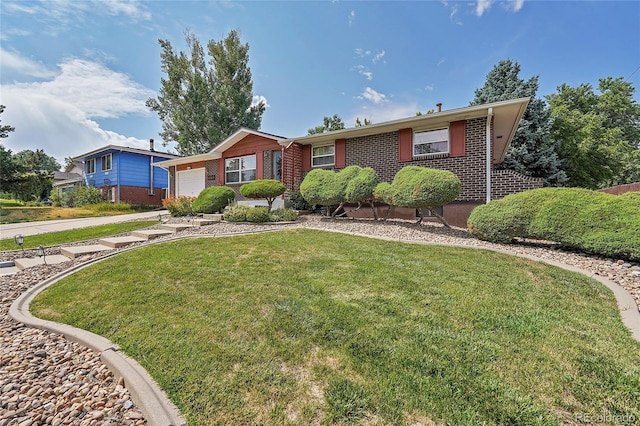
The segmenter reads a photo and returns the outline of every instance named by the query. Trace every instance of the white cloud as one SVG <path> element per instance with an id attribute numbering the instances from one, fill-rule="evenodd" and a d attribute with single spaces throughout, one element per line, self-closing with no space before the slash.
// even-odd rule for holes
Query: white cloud
<path id="1" fill-rule="evenodd" d="M 383 103 L 387 101 L 387 96 L 381 93 L 380 93 L 369 87 L 366 87 L 362 93 L 358 97 L 358 99 L 365 99 L 375 104 L 379 104 Z"/>
<path id="2" fill-rule="evenodd" d="M 475 14 L 479 17 L 483 15 L 486 11 L 490 9 L 492 5 L 494 0 L 478 0 L 476 4 L 475 10 Z"/>
<path id="3" fill-rule="evenodd" d="M 506 10 L 511 12 L 516 13 L 521 10 L 524 4 L 524 0 L 507 0 L 503 5 Z"/>
<path id="4" fill-rule="evenodd" d="M 354 10 L 353 10 L 349 13 L 348 17 L 348 21 L 350 26 L 351 26 L 355 19 L 355 17 L 356 15 Z"/>
<path id="5" fill-rule="evenodd" d="M 8 51 L 0 47 L 0 72 L 5 75 L 9 75 L 16 74 L 21 76 L 25 76 L 39 78 L 52 78 L 56 75 L 55 71 L 50 70 L 43 64 L 24 57 L 18 53 Z"/>
<path id="6" fill-rule="evenodd" d="M 428 86 L 425 86 L 425 90 L 429 91 L 433 91 L 434 90 L 434 86 L 430 85 L 426 85 Z"/>
<path id="7" fill-rule="evenodd" d="M 385 55 L 385 51 L 383 50 L 381 50 L 381 51 L 377 53 L 373 56 L 372 60 L 374 64 L 381 60 Z"/>
<path id="8" fill-rule="evenodd" d="M 461 20 L 459 19 L 457 15 L 459 10 L 459 6 L 458 4 L 454 4 L 451 8 L 450 16 L 450 20 L 457 25 L 462 26 L 463 24 Z M 444 3 L 445 7 L 449 4 L 445 3 Z"/>
<path id="9" fill-rule="evenodd" d="M 263 102 L 265 106 L 265 108 L 269 108 L 270 106 L 268 102 L 266 97 L 259 95 L 254 95 L 252 99 L 251 107 L 252 106 L 258 105 L 261 102 Z"/>
<path id="10" fill-rule="evenodd" d="M 354 122 L 358 116 L 361 120 L 365 117 L 370 120 L 375 124 L 382 123 L 388 121 L 415 116 L 416 112 L 420 109 L 415 102 L 406 104 L 398 104 L 387 102 L 386 103 L 373 106 L 369 105 L 364 105 L 357 111 L 345 120 L 345 122 L 350 123 Z"/>
<path id="11" fill-rule="evenodd" d="M 438 67 L 445 63 L 447 60 L 447 58 L 442 58 L 438 60 L 437 65 Z"/>
<path id="12" fill-rule="evenodd" d="M 132 114 L 151 115 L 145 104 L 145 100 L 156 93 L 133 81 L 126 75 L 111 70 L 98 63 L 77 59 L 71 59 L 59 65 L 60 70 L 55 77 L 45 82 L 19 83 L 2 86 L 3 104 L 7 106 L 2 118 L 3 123 L 13 126 L 17 129 L 2 141 L 3 145 L 15 152 L 26 149 L 42 149 L 63 164 L 64 158 L 81 154 L 108 144 L 113 144 L 137 147 L 148 147 L 148 141 L 129 137 L 102 128 L 94 119 L 109 118 L 121 118 Z"/>
<path id="13" fill-rule="evenodd" d="M 355 69 L 360 74 L 364 76 L 368 80 L 372 80 L 373 78 L 373 73 L 367 69 L 364 65 L 358 65 L 354 67 L 351 69 Z"/>
<path id="14" fill-rule="evenodd" d="M 118 15 L 122 14 L 134 19 L 149 20 L 151 19 L 151 13 L 143 6 L 139 2 L 135 1 L 109 0 L 103 0 L 102 3 L 106 8 L 108 13 L 114 15 Z"/>

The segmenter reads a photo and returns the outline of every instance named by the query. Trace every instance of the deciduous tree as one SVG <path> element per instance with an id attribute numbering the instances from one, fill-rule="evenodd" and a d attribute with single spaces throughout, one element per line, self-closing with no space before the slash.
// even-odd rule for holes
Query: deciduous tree
<path id="1" fill-rule="evenodd" d="M 253 104 L 253 86 L 248 54 L 249 44 L 241 44 L 239 32 L 233 29 L 222 41 L 209 41 L 207 45 L 210 67 L 207 63 L 203 47 L 193 33 L 184 34 L 189 51 L 176 53 L 169 41 L 160 39 L 162 71 L 168 76 L 161 79 L 161 86 L 157 98 L 148 98 L 146 106 L 157 113 L 162 122 L 163 130 L 160 134 L 166 144 L 171 141 L 177 142 L 179 154 L 190 155 L 207 152 L 241 127 L 257 130 L 261 124 L 261 119 L 266 107 L 264 101 Z"/>
<path id="2" fill-rule="evenodd" d="M 556 93 L 547 96 L 550 105 L 553 122 L 551 133 L 553 137 L 559 144 L 559 154 L 564 163 L 569 179 L 568 185 L 594 189 L 603 187 L 640 181 L 640 105 L 634 99 L 635 88 L 621 77 L 616 79 L 609 77 L 599 81 L 597 94 L 590 84 L 582 84 L 574 87 L 564 84 L 558 87 Z"/>
<path id="3" fill-rule="evenodd" d="M 342 120 L 338 115 L 339 114 L 335 114 L 331 117 L 325 116 L 323 120 L 323 124 L 315 127 L 308 130 L 308 135 L 315 134 L 323 133 L 331 131 L 340 130 L 345 128 L 344 122 Z"/>

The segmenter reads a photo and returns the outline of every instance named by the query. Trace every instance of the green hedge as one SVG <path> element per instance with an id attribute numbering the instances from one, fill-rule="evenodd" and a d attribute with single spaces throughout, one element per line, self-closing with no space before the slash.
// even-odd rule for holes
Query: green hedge
<path id="1" fill-rule="evenodd" d="M 543 188 L 511 195 L 499 200 L 474 208 L 468 220 L 469 231 L 480 239 L 503 243 L 511 241 L 514 237 L 543 239 L 558 242 L 570 248 L 585 250 L 604 255 L 640 260 L 640 193 L 627 193 L 620 196 L 578 188 Z"/>
<path id="2" fill-rule="evenodd" d="M 192 209 L 196 213 L 201 213 L 210 214 L 219 212 L 231 202 L 235 197 L 235 192 L 231 188 L 224 186 L 213 186 L 203 189 L 193 203 Z"/>
<path id="3" fill-rule="evenodd" d="M 286 189 L 286 186 L 277 180 L 267 179 L 262 179 L 242 185 L 240 188 L 240 193 L 245 197 L 255 199 L 266 199 L 270 210 L 275 198 L 285 193 Z"/>
<path id="4" fill-rule="evenodd" d="M 225 221 L 232 222 L 242 222 L 246 221 L 247 212 L 251 207 L 244 205 L 234 205 L 228 207 L 224 210 L 223 217 Z"/>

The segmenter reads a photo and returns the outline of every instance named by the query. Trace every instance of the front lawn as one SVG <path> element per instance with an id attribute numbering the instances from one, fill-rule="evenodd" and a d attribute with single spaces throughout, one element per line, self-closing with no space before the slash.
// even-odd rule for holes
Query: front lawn
<path id="1" fill-rule="evenodd" d="M 432 424 L 556 424 L 579 423 L 581 418 L 640 418 L 640 347 L 622 323 L 611 292 L 594 280 L 550 266 L 483 250 L 409 244 L 307 230 L 294 230 L 255 235 L 181 240 L 129 251 L 81 270 L 53 286 L 33 300 L 33 314 L 87 329 L 111 339 L 146 368 L 186 416 L 190 425 L 237 424 Z"/>
<path id="2" fill-rule="evenodd" d="M 158 224 L 159 220 L 150 220 L 146 221 L 134 221 L 102 225 L 86 228 L 82 228 L 57 232 L 27 236 L 24 237 L 23 249 L 35 248 L 40 245 L 47 246 L 66 244 L 74 242 L 83 241 L 111 236 L 130 232 L 149 227 Z M 21 248 L 15 243 L 13 236 L 8 238 L 0 240 L 0 251 L 17 250 Z"/>

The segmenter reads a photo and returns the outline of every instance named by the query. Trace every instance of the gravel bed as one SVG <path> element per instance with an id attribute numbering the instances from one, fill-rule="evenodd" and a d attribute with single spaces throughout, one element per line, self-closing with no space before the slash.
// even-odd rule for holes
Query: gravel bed
<path id="1" fill-rule="evenodd" d="M 123 380 L 115 380 L 112 374 L 100 360 L 99 354 L 66 339 L 61 335 L 27 327 L 10 319 L 8 313 L 11 303 L 22 293 L 34 285 L 71 267 L 104 256 L 95 254 L 81 257 L 61 264 L 36 266 L 9 276 L 0 276 L 0 426 L 71 425 L 101 426 L 112 425 L 143 425 L 147 423 L 130 396 Z M 355 219 L 330 220 L 314 215 L 300 216 L 299 222 L 273 225 L 238 223 L 221 223 L 188 229 L 179 233 L 179 237 L 202 235 L 218 236 L 231 234 L 296 228 L 325 229 L 402 241 L 410 241 L 507 250 L 515 254 L 530 255 L 571 265 L 607 278 L 626 289 L 640 306 L 640 264 L 565 250 L 557 244 L 523 241 L 519 244 L 503 245 L 484 242 L 476 239 L 462 229 L 444 227 L 436 223 L 427 222 L 419 225 L 406 221 L 378 221 Z M 22 257 L 35 257 L 35 250 L 0 252 L 0 260 L 11 260 Z M 47 255 L 60 254 L 60 247 L 47 247 Z M 125 248 L 109 251 L 111 253 L 150 243 L 133 243 Z M 96 244 L 96 239 L 64 246 Z M 166 241 L 177 237 L 169 236 L 154 239 L 153 242 Z M 180 219 L 168 219 L 169 223 L 184 222 Z"/>

